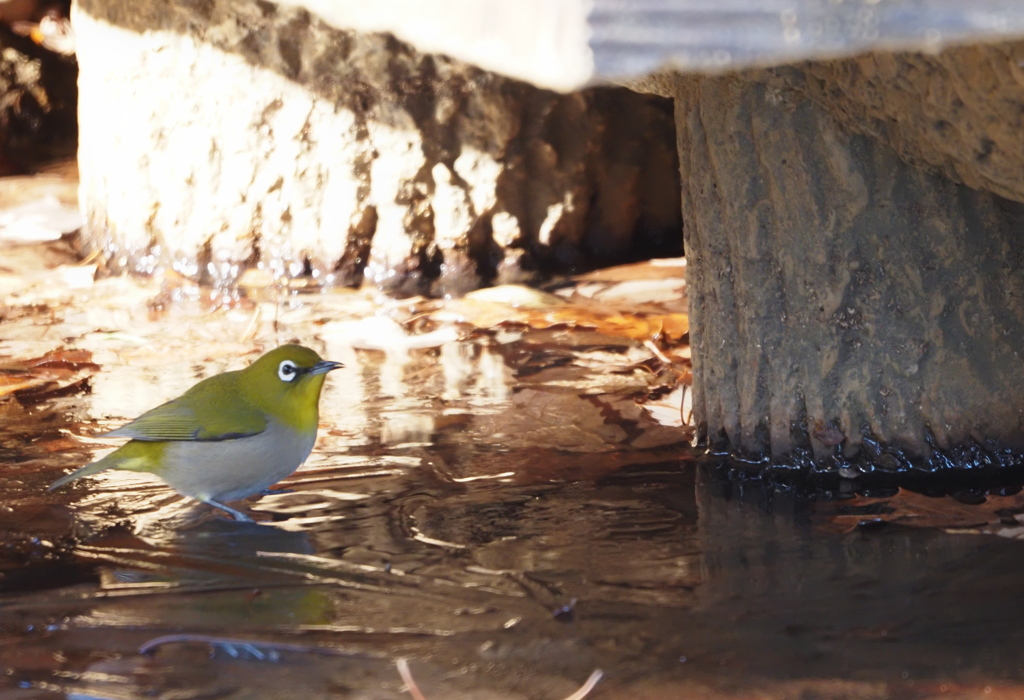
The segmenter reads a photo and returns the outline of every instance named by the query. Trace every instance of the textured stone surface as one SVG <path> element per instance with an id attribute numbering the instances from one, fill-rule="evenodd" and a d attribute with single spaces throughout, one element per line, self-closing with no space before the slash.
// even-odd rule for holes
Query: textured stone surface
<path id="1" fill-rule="evenodd" d="M 896 151 L 902 160 L 936 172 L 975 189 L 987 190 L 1016 201 L 1024 201 L 1024 113 L 1024 41 L 951 48 L 939 53 L 870 53 L 841 60 L 800 63 L 796 72 L 779 69 L 778 74 L 787 76 L 786 88 L 814 101 L 847 132 L 864 134 Z M 628 83 L 635 90 L 672 97 L 675 93 L 676 77 L 668 72 L 646 76 Z M 771 75 L 771 71 L 750 71 L 736 75 L 745 80 Z"/>
<path id="2" fill-rule="evenodd" d="M 864 134 L 894 149 L 902 161 L 927 169 L 973 188 L 989 190 L 1008 199 L 1024 202 L 1024 103 L 1024 41 L 951 48 L 939 53 L 868 53 L 850 58 L 801 63 L 785 87 L 813 100 L 848 133 Z M 629 83 L 634 90 L 668 96 L 675 95 L 676 77 L 671 74 L 655 74 Z M 746 79 L 765 73 L 737 73 Z"/>
<path id="3" fill-rule="evenodd" d="M 841 61 L 806 63 L 806 93 L 829 111 L 845 130 L 865 134 L 893 148 L 906 162 L 927 166 L 972 188 L 991 191 L 1005 197 L 1024 202 L 1024 67 L 1024 42 L 956 48 L 935 55 L 907 53 L 890 54 L 876 53 Z"/>
<path id="4" fill-rule="evenodd" d="M 485 282 L 524 279 L 534 270 L 572 269 L 646 253 L 678 251 L 680 218 L 671 108 L 666 102 L 616 88 L 559 96 L 449 60 L 420 54 L 385 35 L 358 35 L 331 28 L 303 9 L 245 0 L 81 0 L 75 18 L 79 46 L 82 197 L 89 241 L 106 252 L 111 268 L 148 272 L 165 264 L 210 283 L 230 283 L 250 264 L 283 276 L 311 274 L 318 282 L 356 284 L 363 280 L 397 292 L 459 293 Z"/>
<path id="5" fill-rule="evenodd" d="M 955 89 L 945 81 L 897 84 L 887 92 L 833 90 L 827 76 L 855 74 L 854 67 L 912 59 L 877 57 L 829 66 L 814 65 L 714 78 L 675 78 L 694 363 L 695 411 L 711 439 L 750 454 L 786 458 L 802 450 L 818 458 L 858 459 L 873 469 L 907 466 L 906 459 L 931 458 L 933 467 L 973 442 L 996 455 L 1001 448 L 1024 448 L 1024 258 L 1021 245 L 1024 205 L 956 183 L 946 173 L 974 183 L 999 179 L 1010 192 L 1014 167 L 1007 158 L 999 176 L 970 154 L 979 134 L 1019 154 L 1020 145 L 1006 141 L 1004 125 L 969 120 L 966 107 L 944 96 Z M 937 120 L 963 125 L 964 138 L 937 145 L 932 131 Z M 887 104 L 892 120 L 856 125 L 855 115 L 882 109 Z M 995 113 L 1004 108 L 997 97 L 991 105 L 973 104 L 970 111 Z M 946 56 L 926 63 L 958 65 Z M 934 104 L 947 106 L 938 116 L 931 111 Z"/>
<path id="6" fill-rule="evenodd" d="M 385 2 L 366 2 L 362 0 L 280 0 L 280 4 L 305 7 L 336 28 L 367 33 L 387 33 L 413 45 L 423 52 L 444 54 L 493 72 L 523 80 L 535 85 L 562 91 L 581 89 L 593 81 L 593 55 L 588 45 L 587 14 L 593 0 L 434 0 L 389 0 Z"/>

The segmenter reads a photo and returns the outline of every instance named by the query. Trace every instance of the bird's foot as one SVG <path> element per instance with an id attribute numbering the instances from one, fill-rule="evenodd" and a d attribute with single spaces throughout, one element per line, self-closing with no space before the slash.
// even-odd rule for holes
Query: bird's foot
<path id="1" fill-rule="evenodd" d="M 209 499 L 202 499 L 203 502 L 232 516 L 236 521 L 243 522 L 255 522 L 251 517 L 220 502 Z"/>

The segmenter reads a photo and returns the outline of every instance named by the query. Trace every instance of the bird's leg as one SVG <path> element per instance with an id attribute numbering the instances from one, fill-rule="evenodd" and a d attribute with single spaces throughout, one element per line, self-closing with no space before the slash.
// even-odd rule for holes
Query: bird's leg
<path id="1" fill-rule="evenodd" d="M 213 507 L 221 510 L 232 516 L 236 521 L 245 522 L 254 522 L 252 518 L 226 505 L 211 499 L 199 499 L 204 503 Z"/>

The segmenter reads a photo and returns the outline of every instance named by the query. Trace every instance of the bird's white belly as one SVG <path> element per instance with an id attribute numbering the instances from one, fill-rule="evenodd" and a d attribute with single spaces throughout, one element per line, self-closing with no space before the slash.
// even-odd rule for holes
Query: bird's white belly
<path id="1" fill-rule="evenodd" d="M 211 499 L 220 502 L 236 500 L 257 493 L 294 472 L 305 460 L 311 451 L 316 437 L 315 431 L 304 435 L 287 428 L 273 425 L 257 436 L 221 441 L 175 441 L 168 443 L 165 455 L 165 472 L 160 475 L 169 485 L 182 494 L 201 500 Z"/>

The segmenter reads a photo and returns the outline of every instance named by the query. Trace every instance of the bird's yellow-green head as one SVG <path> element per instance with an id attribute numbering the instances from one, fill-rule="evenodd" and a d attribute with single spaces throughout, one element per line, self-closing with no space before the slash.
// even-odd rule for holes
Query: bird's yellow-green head
<path id="1" fill-rule="evenodd" d="M 248 367 L 237 373 L 239 393 L 268 416 L 287 425 L 300 432 L 313 432 L 317 428 L 319 398 L 327 373 L 334 369 L 342 367 L 341 363 L 323 360 L 315 351 L 300 345 L 285 345 L 268 352 Z"/>

